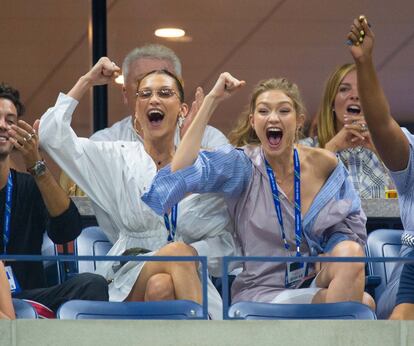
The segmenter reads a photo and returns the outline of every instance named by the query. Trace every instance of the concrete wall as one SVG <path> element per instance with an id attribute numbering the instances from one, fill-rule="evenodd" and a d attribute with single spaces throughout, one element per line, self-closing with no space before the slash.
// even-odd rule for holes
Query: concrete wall
<path id="1" fill-rule="evenodd" d="M 26 346 L 49 345 L 57 346 L 74 345 L 78 346 L 89 345 L 109 346 L 144 345 L 195 345 L 199 346 L 208 345 L 227 345 L 248 346 L 267 345 L 346 346 L 352 345 L 373 346 L 383 345 L 390 346 L 403 346 L 414 345 L 414 321 L 252 321 L 116 321 L 102 320 L 98 321 L 88 320 L 81 321 L 39 320 L 19 320 L 15 321 L 0 321 L 0 345 Z"/>

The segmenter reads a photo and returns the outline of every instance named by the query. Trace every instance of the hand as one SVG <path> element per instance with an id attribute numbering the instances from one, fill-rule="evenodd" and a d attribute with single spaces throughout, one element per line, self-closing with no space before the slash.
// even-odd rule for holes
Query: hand
<path id="1" fill-rule="evenodd" d="M 355 61 L 360 61 L 366 58 L 371 58 L 374 44 L 374 35 L 367 20 L 365 16 L 362 15 L 354 19 L 350 32 L 348 34 L 347 38 L 352 45 L 350 45 L 350 51 Z"/>
<path id="2" fill-rule="evenodd" d="M 325 146 L 325 148 L 333 152 L 341 151 L 346 149 L 364 145 L 365 140 L 366 142 L 366 136 L 370 134 L 367 130 L 365 119 L 361 116 L 344 115 L 344 119 L 345 123 L 343 127 Z"/>
<path id="3" fill-rule="evenodd" d="M 191 108 L 185 117 L 185 120 L 183 125 L 180 130 L 180 138 L 184 138 L 183 137 L 185 133 L 188 129 L 196 115 L 204 99 L 204 92 L 202 88 L 201 87 L 197 87 L 195 95 L 195 99 L 192 104 Z"/>
<path id="4" fill-rule="evenodd" d="M 237 90 L 244 86 L 246 82 L 242 80 L 241 81 L 235 78 L 228 72 L 223 72 L 219 77 L 211 91 L 208 95 L 213 97 L 219 101 L 221 101 L 227 98 L 231 95 Z"/>
<path id="5" fill-rule="evenodd" d="M 345 115 L 344 118 L 345 125 L 343 126 L 349 130 L 359 131 L 360 133 L 364 138 L 363 142 L 359 141 L 360 145 L 374 152 L 376 152 L 375 146 L 374 145 L 364 117 L 365 116 L 359 115 Z"/>
<path id="6" fill-rule="evenodd" d="M 103 85 L 107 84 L 112 80 L 119 76 L 121 69 L 113 62 L 107 57 L 101 57 L 98 61 L 92 68 L 88 73 L 83 76 L 92 86 L 99 85 Z"/>
<path id="7" fill-rule="evenodd" d="M 38 118 L 34 123 L 33 127 L 29 125 L 29 124 L 22 120 L 18 121 L 17 125 L 12 125 L 8 132 L 10 141 L 14 146 L 22 155 L 26 168 L 27 169 L 32 168 L 36 162 L 42 159 L 42 158 L 39 152 L 39 147 L 38 132 L 40 120 Z"/>

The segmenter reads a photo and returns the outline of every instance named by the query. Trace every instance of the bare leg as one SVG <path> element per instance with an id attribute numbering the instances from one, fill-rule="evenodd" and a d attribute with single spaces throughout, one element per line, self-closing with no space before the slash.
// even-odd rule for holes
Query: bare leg
<path id="1" fill-rule="evenodd" d="M 414 304 L 408 303 L 404 303 L 397 305 L 394 309 L 389 319 L 394 320 L 414 320 Z"/>
<path id="2" fill-rule="evenodd" d="M 158 274 L 154 275 L 148 279 L 144 297 L 144 301 L 153 301 L 172 300 L 176 300 L 175 296 L 174 285 L 172 278 L 169 274 Z"/>
<path id="3" fill-rule="evenodd" d="M 7 279 L 3 263 L 4 262 L 0 261 L 0 319 L 15 319 L 15 314 L 11 298 L 11 295 L 9 283 Z"/>
<path id="4" fill-rule="evenodd" d="M 199 280 L 197 269 L 197 263 L 193 262 L 153 262 L 147 261 L 144 266 L 126 301 L 144 301 L 147 284 L 150 278 L 158 274 L 167 274 L 170 276 L 174 286 L 175 298 L 178 299 L 192 300 L 202 305 L 202 292 L 200 278 Z M 196 250 L 187 244 L 180 242 L 175 242 L 165 246 L 156 253 L 155 256 L 193 256 L 197 255 Z"/>
<path id="5" fill-rule="evenodd" d="M 365 272 L 364 263 L 354 263 L 338 262 L 336 263 L 323 263 L 321 271 L 317 278 L 316 282 L 318 287 L 328 288 L 325 290 L 320 290 L 313 299 L 313 303 L 323 303 L 349 301 L 368 302 L 367 298 L 363 299 L 364 294 L 365 276 Z M 336 245 L 329 255 L 336 257 L 363 257 L 364 253 L 363 249 L 358 243 L 351 241 L 343 241 Z"/>
<path id="6" fill-rule="evenodd" d="M 371 310 L 375 312 L 376 310 L 376 305 L 375 301 L 371 295 L 366 292 L 364 292 L 362 302 L 363 304 L 368 305 L 371 309 Z"/>

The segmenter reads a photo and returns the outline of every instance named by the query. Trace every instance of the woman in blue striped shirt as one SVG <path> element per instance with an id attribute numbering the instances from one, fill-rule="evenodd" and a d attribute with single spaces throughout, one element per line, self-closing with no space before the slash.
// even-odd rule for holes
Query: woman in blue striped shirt
<path id="1" fill-rule="evenodd" d="M 400 257 L 414 257 L 414 135 L 407 130 L 401 128 L 392 116 L 389 104 L 378 79 L 373 60 L 374 35 L 365 17 L 361 16 L 355 19 L 348 36 L 351 44 L 350 51 L 355 61 L 361 102 L 365 112 L 365 117 L 375 145 L 381 158 L 389 169 L 398 192 L 401 217 L 404 228 Z M 398 262 L 394 268 L 386 289 L 379 298 L 377 313 L 380 318 L 403 319 L 414 319 L 414 266 L 413 262 L 406 263 Z"/>
<path id="2" fill-rule="evenodd" d="M 298 128 L 302 126 L 304 119 L 304 109 L 297 86 L 284 79 L 271 79 L 260 82 L 253 91 L 249 108 L 231 137 L 232 144 L 240 148 L 227 145 L 213 151 L 199 151 L 201 136 L 213 112 L 220 102 L 228 97 L 245 84 L 227 73 L 223 73 L 205 99 L 195 119 L 185 136 L 173 159 L 172 164 L 159 172 L 149 192 L 142 199 L 159 214 L 168 210 L 189 192 L 218 192 L 224 196 L 235 223 L 237 242 L 244 256 L 301 256 L 326 254 L 332 256 L 364 256 L 363 246 L 366 238 L 365 222 L 366 218 L 361 208 L 360 201 L 342 163 L 338 161 L 334 154 L 326 150 L 301 146 L 296 143 Z M 361 301 L 372 304 L 372 298 L 364 295 L 364 263 L 327 263 L 318 268 L 297 263 L 271 263 L 245 262 L 241 273 L 236 278 L 232 287 L 232 301 L 255 301 L 281 303 L 312 303 L 347 301 Z M 296 290 L 306 275 L 318 273 L 310 288 Z"/>

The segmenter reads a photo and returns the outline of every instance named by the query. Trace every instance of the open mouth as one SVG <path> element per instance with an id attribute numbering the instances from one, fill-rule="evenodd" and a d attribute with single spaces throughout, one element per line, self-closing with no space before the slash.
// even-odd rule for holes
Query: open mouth
<path id="1" fill-rule="evenodd" d="M 349 105 L 347 108 L 347 112 L 348 114 L 359 115 L 361 112 L 361 107 L 358 105 Z"/>
<path id="2" fill-rule="evenodd" d="M 152 109 L 148 111 L 147 115 L 149 120 L 152 125 L 159 125 L 162 121 L 164 118 L 164 112 L 158 109 Z"/>
<path id="3" fill-rule="evenodd" d="M 8 136 L 0 135 L 0 143 L 4 143 L 8 141 Z"/>
<path id="4" fill-rule="evenodd" d="M 282 139 L 283 135 L 283 131 L 279 128 L 268 128 L 266 131 L 266 135 L 271 146 L 275 146 L 279 145 Z"/>

